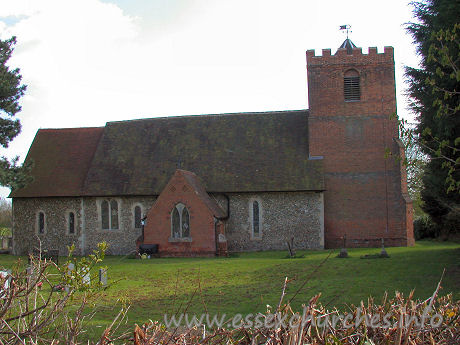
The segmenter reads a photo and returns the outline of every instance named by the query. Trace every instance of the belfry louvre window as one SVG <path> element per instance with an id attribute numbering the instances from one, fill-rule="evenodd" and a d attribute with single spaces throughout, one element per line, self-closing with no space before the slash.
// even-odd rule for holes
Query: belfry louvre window
<path id="1" fill-rule="evenodd" d="M 359 101 L 360 99 L 361 94 L 360 89 L 360 78 L 359 73 L 355 70 L 349 70 L 345 72 L 344 79 L 344 97 L 345 101 Z"/>

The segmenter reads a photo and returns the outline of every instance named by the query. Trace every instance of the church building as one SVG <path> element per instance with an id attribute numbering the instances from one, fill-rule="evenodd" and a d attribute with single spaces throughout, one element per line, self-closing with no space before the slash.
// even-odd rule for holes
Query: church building
<path id="1" fill-rule="evenodd" d="M 105 241 L 109 244 L 108 254 L 119 255 L 133 253 L 139 248 L 152 247 L 161 256 L 212 256 L 241 251 L 284 250 L 291 241 L 296 249 L 340 248 L 345 236 L 347 247 L 380 246 L 382 238 L 387 246 L 413 246 L 412 205 L 407 193 L 406 171 L 402 161 L 404 149 L 398 137 L 398 123 L 395 118 L 396 104 L 393 47 L 385 47 L 383 53 L 372 47 L 364 55 L 348 38 L 333 55 L 329 48 L 316 55 L 314 50 L 307 51 L 308 93 L 309 109 L 266 112 L 164 117 L 112 122 L 97 128 L 39 129 L 25 159 L 34 163 L 31 172 L 33 181 L 23 188 L 13 191 L 13 252 L 18 255 L 26 254 L 41 244 L 42 249 L 59 250 L 60 255 L 67 255 L 67 246 L 75 244 L 77 254 L 84 255 L 92 252 L 98 242 Z"/>

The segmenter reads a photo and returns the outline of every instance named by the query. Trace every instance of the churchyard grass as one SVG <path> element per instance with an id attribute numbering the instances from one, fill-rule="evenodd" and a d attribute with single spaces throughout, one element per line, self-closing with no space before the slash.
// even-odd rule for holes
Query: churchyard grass
<path id="1" fill-rule="evenodd" d="M 163 315 L 186 311 L 190 314 L 225 314 L 231 316 L 238 313 L 245 314 L 267 311 L 267 305 L 277 307 L 285 277 L 293 279 L 288 285 L 285 300 L 289 300 L 304 282 L 308 281 L 292 302 L 293 309 L 301 310 L 301 306 L 318 293 L 322 294 L 320 301 L 331 308 L 335 306 L 342 310 L 373 295 L 378 302 L 386 291 L 392 296 L 396 290 L 406 294 L 415 289 L 414 298 L 427 299 L 435 289 L 444 269 L 445 273 L 442 285 L 441 295 L 452 292 L 455 300 L 460 299 L 460 244 L 449 242 L 420 241 L 412 248 L 387 248 L 390 259 L 360 259 L 362 255 L 380 253 L 380 248 L 349 249 L 350 258 L 343 259 L 335 258 L 339 251 L 335 249 L 326 261 L 330 251 L 297 251 L 298 258 L 287 258 L 287 251 L 242 253 L 226 258 L 166 258 L 141 260 L 120 256 L 107 256 L 103 264 L 107 266 L 110 286 L 101 293 L 96 306 L 99 311 L 89 322 L 90 333 L 100 334 L 118 312 L 121 299 L 130 305 L 127 327 L 132 327 L 134 323 L 142 324 L 150 319 L 163 320 Z M 0 266 L 9 268 L 19 259 L 9 255 L 0 255 Z"/>

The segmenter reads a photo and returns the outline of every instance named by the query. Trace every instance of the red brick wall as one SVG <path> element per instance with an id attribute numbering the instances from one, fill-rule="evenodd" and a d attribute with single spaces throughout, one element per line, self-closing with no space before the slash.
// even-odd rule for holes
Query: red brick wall
<path id="1" fill-rule="evenodd" d="M 392 158 L 385 159 L 385 150 L 390 149 L 393 158 L 398 156 L 400 149 L 396 140 L 398 136 L 397 121 L 389 117 L 396 112 L 393 48 L 386 46 L 383 54 L 378 54 L 376 48 L 369 48 L 369 54 L 362 54 L 361 49 L 354 49 L 353 54 L 348 55 L 345 49 L 341 49 L 333 56 L 329 50 L 323 50 L 323 56 L 315 56 L 314 51 L 307 51 L 307 58 L 309 101 L 309 156 L 323 156 L 325 175 L 325 247 L 339 247 L 342 243 L 341 238 L 346 234 L 348 246 L 379 246 L 383 237 L 387 245 L 404 245 L 411 244 L 412 229 L 410 224 L 411 204 L 408 200 L 405 171 L 399 162 Z M 350 69 L 358 71 L 360 78 L 361 100 L 354 102 L 345 102 L 344 97 L 343 80 L 345 72 Z"/>
<path id="2" fill-rule="evenodd" d="M 159 252 L 160 256 L 212 256 L 216 254 L 216 244 L 214 218 L 209 209 L 197 195 L 193 187 L 188 184 L 186 180 L 180 173 L 176 172 L 156 201 L 148 213 L 146 224 L 144 230 L 144 244 L 159 244 Z M 191 242 L 172 242 L 169 240 L 171 236 L 171 213 L 176 204 L 180 202 L 185 205 L 189 211 L 190 219 L 190 230 Z"/>

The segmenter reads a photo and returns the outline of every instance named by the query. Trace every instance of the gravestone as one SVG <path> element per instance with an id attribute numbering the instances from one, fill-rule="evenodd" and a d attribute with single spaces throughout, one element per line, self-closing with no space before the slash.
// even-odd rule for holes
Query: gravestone
<path id="1" fill-rule="evenodd" d="M 70 277 L 72 277 L 72 275 L 75 269 L 75 265 L 73 263 L 69 263 L 67 266 L 67 272 Z M 70 289 L 70 286 L 66 285 L 64 289 L 66 293 L 69 293 Z"/>
<path id="2" fill-rule="evenodd" d="M 382 237 L 381 241 L 382 245 L 380 256 L 380 257 L 385 258 L 389 258 L 389 256 L 385 249 L 384 244 L 384 240 Z"/>
<path id="3" fill-rule="evenodd" d="M 26 267 L 26 277 L 28 284 L 34 283 L 37 277 L 36 270 L 35 270 L 33 265 L 30 265 Z"/>
<path id="4" fill-rule="evenodd" d="M 346 247 L 346 235 L 344 235 L 343 238 L 343 244 L 340 252 L 337 257 L 340 258 L 348 258 L 348 253 Z"/>
<path id="5" fill-rule="evenodd" d="M 101 286 L 106 287 L 107 285 L 107 269 L 102 268 L 100 269 L 99 270 L 99 281 L 101 285 Z"/>
<path id="6" fill-rule="evenodd" d="M 82 279 L 82 283 L 87 286 L 91 285 L 90 284 L 91 279 L 90 278 L 90 274 L 89 270 L 85 271 L 82 271 L 82 275 L 83 275 Z"/>
<path id="7" fill-rule="evenodd" d="M 9 288 L 12 277 L 11 276 L 11 270 L 0 270 L 0 277 L 4 279 L 3 287 L 2 285 L 0 288 L 0 299 L 6 298 L 7 291 Z"/>

